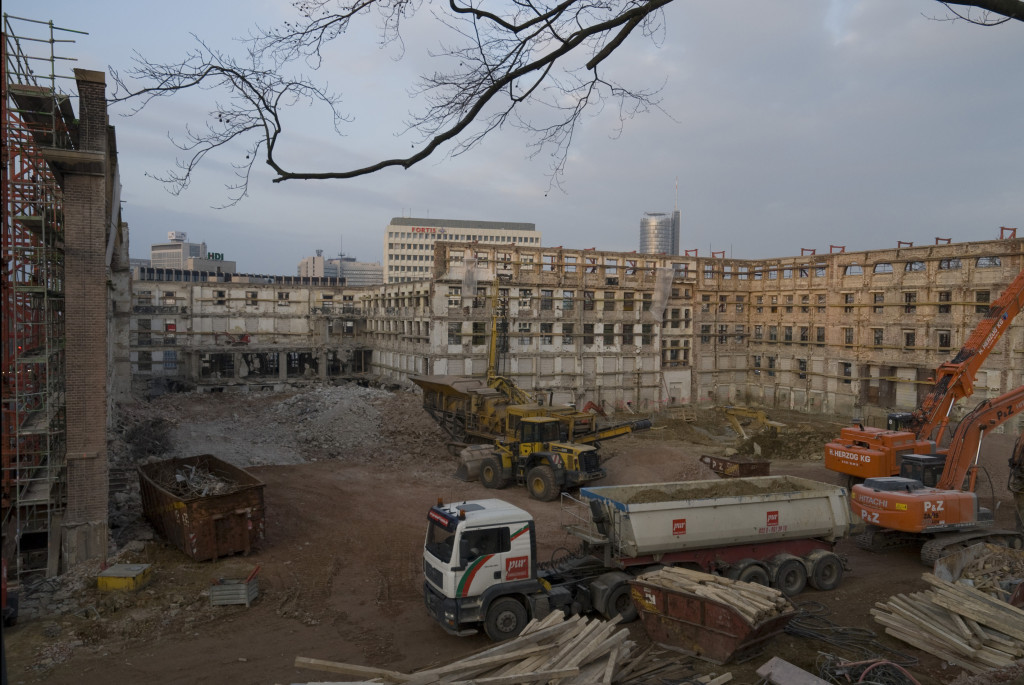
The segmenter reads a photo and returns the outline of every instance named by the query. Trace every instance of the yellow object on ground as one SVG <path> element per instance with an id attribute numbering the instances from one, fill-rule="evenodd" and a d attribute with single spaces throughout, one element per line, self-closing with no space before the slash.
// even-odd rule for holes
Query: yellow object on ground
<path id="1" fill-rule="evenodd" d="M 102 572 L 97 576 L 98 588 L 103 591 L 122 590 L 136 591 L 146 585 L 150 580 L 152 569 L 150 564 L 115 564 Z"/>

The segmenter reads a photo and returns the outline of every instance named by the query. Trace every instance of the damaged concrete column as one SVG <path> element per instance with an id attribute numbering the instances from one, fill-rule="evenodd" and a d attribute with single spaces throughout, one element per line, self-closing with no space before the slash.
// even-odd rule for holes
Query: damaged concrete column
<path id="1" fill-rule="evenodd" d="M 80 98 L 78 149 L 63 153 L 66 272 L 66 306 L 67 368 L 66 391 L 67 445 L 67 507 L 63 523 L 62 548 L 65 568 L 86 560 L 106 558 L 108 530 L 108 472 L 106 430 L 108 357 L 107 353 L 108 307 L 106 250 L 110 211 L 107 183 L 108 157 L 108 128 L 105 95 L 105 76 L 102 72 L 74 69 Z"/>

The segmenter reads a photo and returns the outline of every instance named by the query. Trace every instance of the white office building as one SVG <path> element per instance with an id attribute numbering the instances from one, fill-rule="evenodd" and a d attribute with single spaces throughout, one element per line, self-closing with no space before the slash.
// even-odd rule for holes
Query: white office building
<path id="1" fill-rule="evenodd" d="M 395 217 L 385 231 L 383 273 L 385 283 L 397 283 L 430 278 L 433 265 L 434 245 L 439 241 L 472 242 L 489 245 L 540 247 L 541 235 L 533 223 L 524 223 Z"/>
<path id="2" fill-rule="evenodd" d="M 159 244 L 151 244 L 150 266 L 158 268 L 185 269 L 188 258 L 207 259 L 207 243 L 193 243 L 187 242 L 187 236 L 186 232 L 170 231 L 168 235 L 168 242 Z"/>

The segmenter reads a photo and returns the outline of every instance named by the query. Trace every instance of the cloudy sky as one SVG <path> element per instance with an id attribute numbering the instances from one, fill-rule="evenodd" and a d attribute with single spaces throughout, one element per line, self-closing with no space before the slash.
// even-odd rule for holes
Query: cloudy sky
<path id="1" fill-rule="evenodd" d="M 114 108 L 126 220 L 130 224 L 132 257 L 148 257 L 148 247 L 176 229 L 238 263 L 239 271 L 288 274 L 317 248 L 371 262 L 381 260 L 383 231 L 392 216 L 534 222 L 547 245 L 637 250 L 639 222 L 644 212 L 682 210 L 682 247 L 746 258 L 787 256 L 840 244 L 851 250 L 895 247 L 897 240 L 931 245 L 937 236 L 962 241 L 998 238 L 1000 226 L 1024 227 L 1024 23 L 1014 21 L 992 29 L 941 20 L 946 9 L 933 0 L 734 0 L 727 2 L 677 0 L 667 9 L 665 30 L 656 44 L 635 34 L 607 65 L 609 75 L 632 87 L 662 88 L 663 110 L 628 120 L 620 135 L 614 107 L 588 118 L 576 134 L 561 190 L 549 190 L 548 157 L 529 158 L 528 139 L 516 130 L 503 130 L 469 153 L 349 181 L 291 181 L 274 185 L 262 168 L 252 177 L 249 199 L 224 210 L 232 156 L 210 156 L 189 189 L 175 197 L 150 176 L 173 167 L 177 151 L 167 140 L 187 123 L 201 124 L 211 104 L 209 92 L 157 101 L 133 118 Z M 288 166 L 315 171 L 346 169 L 409 153 L 414 137 L 396 135 L 421 103 L 408 94 L 418 72 L 433 68 L 427 53 L 447 37 L 442 27 L 423 10 L 407 28 L 404 57 L 378 45 L 374 17 L 356 25 L 331 52 L 323 74 L 353 120 L 338 138 L 324 112 L 298 111 L 281 145 Z M 118 1 L 6 0 L 4 12 L 86 32 L 59 49 L 86 69 L 127 69 L 134 50 L 153 60 L 174 60 L 193 45 L 192 32 L 212 46 L 231 52 L 253 24 L 272 25 L 292 17 L 288 2 L 177 0 L 172 14 L 156 13 L 150 3 Z M 38 29 L 15 23 L 15 32 L 38 36 Z"/>

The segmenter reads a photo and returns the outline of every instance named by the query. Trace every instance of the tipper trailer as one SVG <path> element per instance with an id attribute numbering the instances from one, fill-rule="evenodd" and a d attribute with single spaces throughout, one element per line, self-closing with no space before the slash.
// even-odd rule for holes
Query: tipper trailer
<path id="1" fill-rule="evenodd" d="M 738 580 L 774 586 L 791 596 L 801 592 L 808 582 L 818 590 L 834 590 L 842 578 L 844 563 L 833 551 L 835 543 L 851 534 L 851 528 L 861 524 L 852 518 L 844 488 L 790 476 L 765 477 L 581 488 L 579 501 L 563 496 L 564 510 L 572 518 L 564 527 L 581 542 L 576 553 L 547 562 L 538 562 L 535 524 L 531 513 L 497 498 L 446 504 L 440 502 L 430 509 L 424 553 L 424 597 L 428 612 L 452 635 L 470 635 L 482 629 L 495 641 L 515 637 L 531 618 L 542 618 L 555 609 L 571 614 L 595 611 L 609 618 L 621 614 L 625 621 L 637 617 L 630 596 L 629 581 L 639 574 L 663 565 L 693 564 Z"/>

